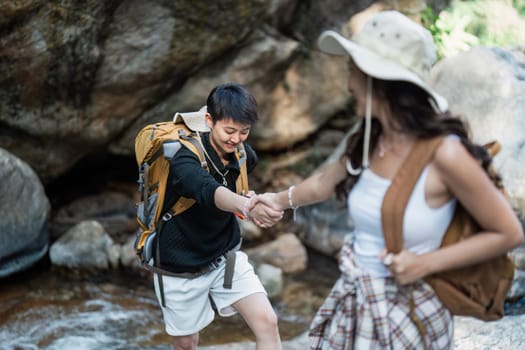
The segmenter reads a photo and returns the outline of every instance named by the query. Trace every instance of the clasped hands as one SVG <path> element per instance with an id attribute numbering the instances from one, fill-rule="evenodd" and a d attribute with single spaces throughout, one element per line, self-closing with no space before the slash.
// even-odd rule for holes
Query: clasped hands
<path id="1" fill-rule="evenodd" d="M 256 194 L 252 191 L 250 198 L 250 200 L 246 209 L 246 213 L 249 219 L 253 221 L 256 225 L 263 228 L 271 227 L 283 218 L 284 210 L 277 202 L 275 193 Z"/>

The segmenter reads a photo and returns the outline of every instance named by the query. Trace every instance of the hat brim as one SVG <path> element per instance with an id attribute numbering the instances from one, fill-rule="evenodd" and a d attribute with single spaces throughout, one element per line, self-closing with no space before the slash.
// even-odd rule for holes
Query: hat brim
<path id="1" fill-rule="evenodd" d="M 193 112 L 186 112 L 184 113 L 176 112 L 173 118 L 173 122 L 177 123 L 181 120 L 187 125 L 190 130 L 195 131 L 202 132 L 206 132 L 210 131 L 210 130 L 206 123 L 206 119 L 207 107 L 203 106 L 199 111 Z"/>
<path id="2" fill-rule="evenodd" d="M 365 73 L 377 79 L 393 81 L 404 81 L 412 83 L 418 86 L 427 92 L 434 102 L 439 111 L 444 112 L 448 109 L 448 103 L 445 98 L 436 92 L 414 73 L 401 65 L 393 61 L 380 56 L 368 49 L 349 40 L 338 33 L 333 31 L 325 31 L 320 36 L 318 42 L 318 47 L 324 52 L 336 55 L 351 56 L 356 65 Z"/>

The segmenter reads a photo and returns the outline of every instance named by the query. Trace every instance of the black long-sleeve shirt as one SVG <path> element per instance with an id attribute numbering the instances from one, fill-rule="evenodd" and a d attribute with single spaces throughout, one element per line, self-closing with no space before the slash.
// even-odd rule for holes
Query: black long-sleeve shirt
<path id="1" fill-rule="evenodd" d="M 179 215 L 175 216 L 165 224 L 160 235 L 160 264 L 162 268 L 174 272 L 195 272 L 201 267 L 209 264 L 216 258 L 235 247 L 240 242 L 240 230 L 234 214 L 217 208 L 214 198 L 217 187 L 221 186 L 223 182 L 222 176 L 216 172 L 209 159 L 207 161 L 211 173 L 207 172 L 201 165 L 197 156 L 186 147 L 182 147 L 170 161 L 170 170 L 164 209 L 168 210 L 180 196 L 196 199 L 196 203 L 191 207 Z M 232 152 L 229 164 L 224 166 L 209 141 L 209 133 L 201 134 L 203 144 L 208 154 L 221 173 L 225 175 L 229 189 L 236 193 L 235 184 L 240 172 L 237 160 Z M 248 174 L 252 171 L 257 162 L 257 156 L 251 147 L 245 143 Z"/>

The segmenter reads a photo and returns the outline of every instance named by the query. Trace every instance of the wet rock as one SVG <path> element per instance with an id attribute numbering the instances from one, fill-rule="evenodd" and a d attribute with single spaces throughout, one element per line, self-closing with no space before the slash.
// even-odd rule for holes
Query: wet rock
<path id="1" fill-rule="evenodd" d="M 84 221 L 69 230 L 52 245 L 49 253 L 52 264 L 57 266 L 66 267 L 72 269 L 84 269 L 88 270 L 97 269 L 107 270 L 119 260 L 114 256 L 119 252 L 114 246 L 113 241 L 105 231 L 101 224 L 96 221 Z"/>
<path id="2" fill-rule="evenodd" d="M 247 249 L 246 252 L 251 259 L 259 263 L 263 262 L 281 268 L 286 273 L 296 273 L 304 271 L 306 269 L 307 261 L 307 254 L 306 250 L 299 239 L 292 233 L 281 234 L 275 241 L 263 244 L 251 249 Z"/>
<path id="3" fill-rule="evenodd" d="M 261 264 L 256 267 L 256 272 L 260 279 L 268 294 L 268 298 L 272 298 L 281 296 L 283 289 L 283 283 L 282 269 L 268 264 Z"/>
<path id="4" fill-rule="evenodd" d="M 79 198 L 68 204 L 58 209 L 50 222 L 52 237 L 57 239 L 68 230 L 80 222 L 88 220 L 96 220 L 104 227 L 105 231 L 115 239 L 120 239 L 123 234 L 129 234 L 137 229 L 135 203 L 132 198 L 123 193 L 108 191 Z"/>
<path id="5" fill-rule="evenodd" d="M 46 254 L 48 247 L 48 239 L 47 222 L 50 212 L 50 205 L 41 182 L 30 166 L 7 151 L 0 148 L 0 178 L 3 182 L 0 186 L 0 211 L 1 215 L 0 222 L 0 277 L 4 277 L 28 268 L 38 261 Z"/>
<path id="6" fill-rule="evenodd" d="M 134 244 L 136 237 L 131 235 L 126 242 L 120 246 L 120 262 L 122 267 L 127 268 L 134 270 L 141 269 L 142 267 L 134 251 Z"/>
<path id="7" fill-rule="evenodd" d="M 329 256 L 335 257 L 342 246 L 345 235 L 350 234 L 353 227 L 346 208 L 342 202 L 334 198 L 324 202 L 310 206 L 302 207 L 297 210 L 297 226 L 298 224 L 297 234 L 306 245 Z"/>

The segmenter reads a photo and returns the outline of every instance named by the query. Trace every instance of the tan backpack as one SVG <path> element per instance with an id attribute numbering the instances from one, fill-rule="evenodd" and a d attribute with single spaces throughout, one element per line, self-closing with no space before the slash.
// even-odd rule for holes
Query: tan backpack
<path id="1" fill-rule="evenodd" d="M 142 264 L 146 269 L 161 273 L 158 258 L 154 255 L 158 247 L 153 244 L 157 235 L 159 235 L 165 222 L 188 209 L 195 203 L 195 199 L 180 197 L 168 212 L 162 212 L 164 205 L 167 182 L 170 166 L 170 160 L 183 145 L 197 155 L 203 168 L 209 171 L 199 133 L 210 131 L 205 122 L 206 106 L 196 112 L 182 113 L 176 113 L 173 121 L 156 123 L 145 126 L 137 135 L 135 141 L 135 153 L 139 171 L 139 191 L 141 195 L 141 200 L 137 206 L 137 221 L 139 226 L 134 246 L 135 252 Z M 237 193 L 245 195 L 249 192 L 245 149 L 243 144 L 241 143 L 235 153 L 240 169 L 240 175 L 236 182 Z"/>
<path id="2" fill-rule="evenodd" d="M 424 279 L 430 284 L 443 304 L 453 315 L 470 316 L 486 321 L 498 320 L 503 316 L 503 307 L 506 296 L 511 286 L 514 272 L 514 266 L 512 261 L 506 254 L 474 265 L 436 273 Z M 411 193 L 424 167 L 430 160 L 434 152 L 442 141 L 442 136 L 432 139 L 418 141 L 394 178 L 390 187 L 385 195 L 382 207 L 382 222 L 385 241 L 387 250 L 395 254 L 400 252 L 403 246 L 402 233 L 404 212 Z M 479 226 L 463 207 L 457 202 L 456 211 L 442 241 L 441 247 L 453 244 L 478 232 Z M 485 146 L 491 156 L 499 151 L 499 146 L 496 142 Z M 494 184 L 502 191 L 504 191 L 501 183 Z"/>

